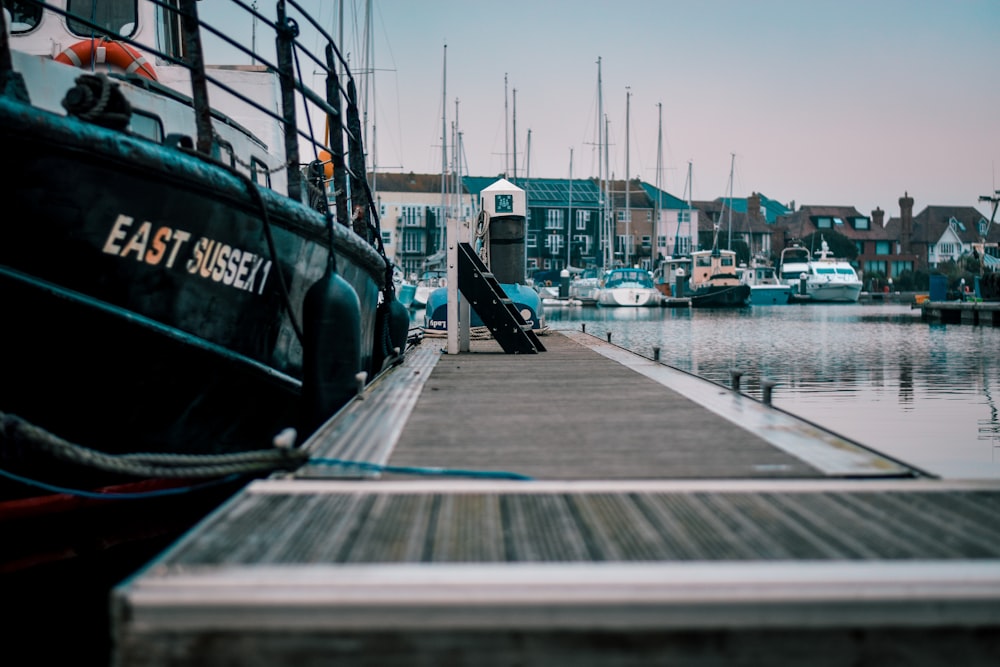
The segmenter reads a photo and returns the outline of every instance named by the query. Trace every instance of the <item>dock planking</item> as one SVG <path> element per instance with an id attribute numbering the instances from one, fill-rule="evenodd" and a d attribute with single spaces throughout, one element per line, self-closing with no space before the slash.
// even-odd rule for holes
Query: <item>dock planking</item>
<path id="1" fill-rule="evenodd" d="M 1000 484 L 941 480 L 733 391 L 573 331 L 547 336 L 543 355 L 505 355 L 492 341 L 474 341 L 472 352 L 445 356 L 428 340 L 407 354 L 407 361 L 340 412 L 305 445 L 315 460 L 295 473 L 255 482 L 113 593 L 117 665 L 213 664 L 225 657 L 243 664 L 318 664 L 335 658 L 365 664 L 682 664 L 913 664 L 991 664 L 1000 646 Z M 335 465 L 346 460 L 370 462 L 369 466 Z M 531 479 L 497 479 L 507 472 Z"/>

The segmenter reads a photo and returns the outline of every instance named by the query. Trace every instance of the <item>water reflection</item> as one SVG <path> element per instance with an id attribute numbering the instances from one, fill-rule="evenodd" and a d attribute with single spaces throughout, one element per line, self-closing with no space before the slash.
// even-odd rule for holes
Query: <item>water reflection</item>
<path id="1" fill-rule="evenodd" d="M 1000 328 L 927 323 L 907 304 L 812 305 L 736 309 L 552 308 L 545 312 L 550 329 L 582 329 L 604 339 L 609 331 L 613 342 L 650 358 L 658 346 L 662 362 L 728 385 L 733 368 L 742 372 L 741 385 L 744 392 L 760 397 L 762 379 L 774 380 L 773 404 L 934 474 L 952 478 L 1000 478 L 1000 426 L 994 394 L 1000 382 Z"/>

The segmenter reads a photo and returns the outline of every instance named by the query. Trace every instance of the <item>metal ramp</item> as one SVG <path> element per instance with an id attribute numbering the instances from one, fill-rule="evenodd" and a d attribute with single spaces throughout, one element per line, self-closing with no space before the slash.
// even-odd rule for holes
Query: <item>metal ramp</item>
<path id="1" fill-rule="evenodd" d="M 532 354 L 545 351 L 545 348 L 496 279 L 479 257 L 469 243 L 458 243 L 458 288 L 507 354 Z"/>

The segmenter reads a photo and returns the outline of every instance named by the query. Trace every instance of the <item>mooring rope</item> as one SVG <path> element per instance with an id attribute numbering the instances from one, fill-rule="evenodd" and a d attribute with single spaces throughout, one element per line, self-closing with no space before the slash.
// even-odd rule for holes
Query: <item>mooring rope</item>
<path id="1" fill-rule="evenodd" d="M 15 444 L 37 447 L 54 458 L 107 472 L 147 477 L 196 479 L 213 478 L 222 482 L 230 481 L 243 475 L 295 470 L 307 463 L 321 466 L 351 468 L 378 472 L 430 476 L 450 476 L 529 480 L 529 476 L 507 471 L 485 471 L 438 467 L 397 466 L 325 457 L 310 458 L 305 450 L 282 446 L 264 450 L 256 450 L 215 455 L 195 455 L 141 452 L 112 455 L 69 442 L 15 415 L 0 412 L 0 441 L 6 440 Z M 123 498 L 140 498 L 193 491 L 204 486 L 131 493 L 99 493 L 53 485 L 0 469 L 0 476 L 25 484 L 54 492 L 106 499 Z"/>
<path id="2" fill-rule="evenodd" d="M 302 450 L 282 447 L 214 455 L 193 455 L 162 453 L 147 453 L 109 454 L 69 442 L 15 415 L 0 412 L 0 438 L 36 447 L 58 460 L 86 466 L 107 472 L 139 476 L 170 478 L 201 478 L 296 469 L 308 460 L 308 454 Z"/>

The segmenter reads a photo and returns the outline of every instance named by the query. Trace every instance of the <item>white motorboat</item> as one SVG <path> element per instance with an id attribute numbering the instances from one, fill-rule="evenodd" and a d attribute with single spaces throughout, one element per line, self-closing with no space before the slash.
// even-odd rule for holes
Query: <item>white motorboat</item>
<path id="1" fill-rule="evenodd" d="M 817 258 L 811 257 L 807 249 L 797 244 L 783 249 L 779 266 L 780 280 L 793 288 L 793 300 L 816 302 L 839 302 L 850 303 L 858 301 L 862 288 L 862 283 L 853 266 L 846 259 L 834 258 L 826 241 L 822 240 L 820 250 L 816 251 Z"/>
<path id="2" fill-rule="evenodd" d="M 656 289 L 651 274 L 646 270 L 635 268 L 616 268 L 606 272 L 597 296 L 598 304 L 602 306 L 621 307 L 640 307 L 659 306 L 662 298 L 660 291 Z"/>

